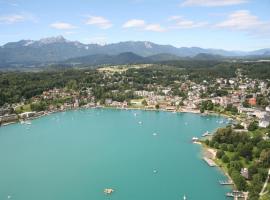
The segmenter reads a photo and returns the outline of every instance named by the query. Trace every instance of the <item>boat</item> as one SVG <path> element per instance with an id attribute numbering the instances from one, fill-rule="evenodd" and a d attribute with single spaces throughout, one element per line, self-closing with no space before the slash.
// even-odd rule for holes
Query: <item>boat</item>
<path id="1" fill-rule="evenodd" d="M 140 121 L 137 123 L 142 124 L 142 122 Z"/>
<path id="2" fill-rule="evenodd" d="M 211 133 L 207 131 L 201 136 L 204 137 L 211 136 Z"/>
<path id="3" fill-rule="evenodd" d="M 30 125 L 32 124 L 31 121 L 26 121 L 25 124 Z"/>
<path id="4" fill-rule="evenodd" d="M 105 190 L 104 188 L 104 193 L 107 194 L 111 194 L 115 191 L 111 188 L 106 188 Z"/>
<path id="5" fill-rule="evenodd" d="M 200 139 L 198 137 L 192 137 L 192 142 L 196 142 Z"/>
<path id="6" fill-rule="evenodd" d="M 186 200 L 187 199 L 185 195 L 183 196 L 183 200 Z"/>
<path id="7" fill-rule="evenodd" d="M 154 168 L 153 173 L 157 173 L 157 169 L 156 171 Z"/>
<path id="8" fill-rule="evenodd" d="M 154 133 L 151 135 L 156 136 L 157 136 L 157 133 Z"/>
<path id="9" fill-rule="evenodd" d="M 21 121 L 21 124 L 31 125 L 31 121 L 23 121 L 25 120 Z"/>

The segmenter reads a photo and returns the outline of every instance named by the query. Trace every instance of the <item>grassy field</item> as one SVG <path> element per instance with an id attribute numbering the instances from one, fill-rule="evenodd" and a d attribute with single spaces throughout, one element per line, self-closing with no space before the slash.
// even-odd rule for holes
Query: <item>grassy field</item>
<path id="1" fill-rule="evenodd" d="M 24 105 L 22 106 L 16 107 L 15 112 L 18 114 L 25 112 L 31 112 L 30 104 L 26 104 L 28 105 Z"/>
<path id="2" fill-rule="evenodd" d="M 101 72 L 113 73 L 118 72 L 116 73 L 121 73 L 127 71 L 129 69 L 137 69 L 144 68 L 152 66 L 152 64 L 140 64 L 136 65 L 120 65 L 110 66 L 98 68 L 97 70 Z"/>

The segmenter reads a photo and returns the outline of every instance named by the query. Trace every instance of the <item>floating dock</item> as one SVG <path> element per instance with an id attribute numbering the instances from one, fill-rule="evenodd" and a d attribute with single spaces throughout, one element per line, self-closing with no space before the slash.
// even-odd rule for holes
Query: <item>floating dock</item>
<path id="1" fill-rule="evenodd" d="M 235 199 L 242 198 L 246 198 L 245 194 L 242 192 L 238 191 L 234 191 L 230 193 L 227 193 L 226 195 L 227 197 L 231 197 Z"/>
<path id="2" fill-rule="evenodd" d="M 225 181 L 221 180 L 219 181 L 220 185 L 233 185 L 233 182 L 231 181 Z"/>
<path id="3" fill-rule="evenodd" d="M 203 160 L 211 167 L 216 167 L 217 166 L 215 162 L 212 160 L 206 157 L 203 157 Z"/>

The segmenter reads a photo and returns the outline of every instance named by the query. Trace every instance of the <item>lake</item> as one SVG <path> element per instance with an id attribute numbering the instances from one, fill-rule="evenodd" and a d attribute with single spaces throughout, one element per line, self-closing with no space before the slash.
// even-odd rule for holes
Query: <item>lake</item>
<path id="1" fill-rule="evenodd" d="M 87 109 L 52 114 L 32 121 L 31 125 L 18 123 L 0 128 L 0 199 L 29 200 L 119 200 L 182 200 L 184 195 L 190 200 L 226 200 L 225 195 L 231 188 L 218 185 L 218 181 L 226 179 L 219 169 L 209 167 L 202 159 L 202 148 L 198 145 L 191 143 L 191 137 L 200 136 L 207 131 L 212 131 L 224 125 L 219 122 L 226 119 L 216 116 L 205 116 L 188 113 L 179 113 L 133 110 L 95 109 Z M 105 195 L 102 191 L 106 188 L 112 188 L 116 190 L 110 195 Z"/>

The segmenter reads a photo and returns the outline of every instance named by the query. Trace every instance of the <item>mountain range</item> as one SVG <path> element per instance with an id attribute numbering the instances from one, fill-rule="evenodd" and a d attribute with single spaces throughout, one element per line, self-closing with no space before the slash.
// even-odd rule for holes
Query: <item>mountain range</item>
<path id="1" fill-rule="evenodd" d="M 61 36 L 46 38 L 38 40 L 23 40 L 16 42 L 9 42 L 0 47 L 0 66 L 13 65 L 30 65 L 44 63 L 82 63 L 95 65 L 102 64 L 113 64 L 138 63 L 171 60 L 177 60 L 185 58 L 204 59 L 212 59 L 244 57 L 255 57 L 253 56 L 265 57 L 270 56 L 270 48 L 247 52 L 243 51 L 230 51 L 219 49 L 207 49 L 196 47 L 182 47 L 178 48 L 171 45 L 161 45 L 146 41 L 129 41 L 103 45 L 95 44 L 86 44 L 76 41 L 70 41 Z"/>

